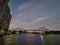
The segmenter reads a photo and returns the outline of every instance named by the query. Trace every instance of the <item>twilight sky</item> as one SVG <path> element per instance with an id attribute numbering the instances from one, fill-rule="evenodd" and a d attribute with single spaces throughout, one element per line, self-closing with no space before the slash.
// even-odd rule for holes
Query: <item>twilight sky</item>
<path id="1" fill-rule="evenodd" d="M 49 29 L 56 29 L 54 30 L 58 29 L 59 31 L 60 27 L 60 0 L 10 0 L 9 5 L 11 11 L 12 17 L 10 25 L 10 28 L 15 28 L 20 27 L 24 29 L 36 29 L 41 27 L 42 26 L 43 26 Z"/>

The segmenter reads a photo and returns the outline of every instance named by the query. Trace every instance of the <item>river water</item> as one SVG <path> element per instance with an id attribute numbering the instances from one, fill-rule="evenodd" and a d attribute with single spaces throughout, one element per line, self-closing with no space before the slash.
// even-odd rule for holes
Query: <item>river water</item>
<path id="1" fill-rule="evenodd" d="M 60 45 L 60 35 L 45 35 L 43 36 L 39 34 L 15 34 L 6 36 L 0 38 L 0 45 Z"/>

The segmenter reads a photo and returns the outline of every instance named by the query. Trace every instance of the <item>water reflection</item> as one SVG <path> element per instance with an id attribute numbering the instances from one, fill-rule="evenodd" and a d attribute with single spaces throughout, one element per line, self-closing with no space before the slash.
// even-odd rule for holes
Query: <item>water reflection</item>
<path id="1" fill-rule="evenodd" d="M 18 35 L 18 45 L 42 45 L 41 38 L 41 36 L 37 34 L 20 34 L 22 35 Z"/>
<path id="2" fill-rule="evenodd" d="M 16 35 L 9 35 L 4 37 L 0 37 L 0 45 L 60 45 L 60 35 L 49 35 L 45 36 L 47 35 L 43 36 L 39 34 L 18 34 Z"/>
<path id="3" fill-rule="evenodd" d="M 44 36 L 44 39 L 45 45 L 60 45 L 60 35 L 47 35 L 49 36 Z"/>

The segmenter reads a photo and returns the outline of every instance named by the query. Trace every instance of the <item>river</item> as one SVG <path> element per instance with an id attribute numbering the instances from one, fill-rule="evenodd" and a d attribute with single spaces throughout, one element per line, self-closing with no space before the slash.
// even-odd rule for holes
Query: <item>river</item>
<path id="1" fill-rule="evenodd" d="M 60 45 L 60 35 L 45 35 L 43 36 L 39 34 L 11 34 L 13 35 L 8 35 L 0 38 L 0 45 Z"/>

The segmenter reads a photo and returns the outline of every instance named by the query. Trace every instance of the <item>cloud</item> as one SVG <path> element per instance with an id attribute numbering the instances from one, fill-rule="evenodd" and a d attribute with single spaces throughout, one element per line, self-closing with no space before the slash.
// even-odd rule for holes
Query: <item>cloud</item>
<path id="1" fill-rule="evenodd" d="M 50 16 L 45 16 L 47 17 L 43 17 L 35 19 L 30 22 L 25 22 L 18 24 L 22 27 L 25 28 L 30 27 L 34 25 L 37 25 L 35 24 L 41 21 L 43 21 L 49 17 Z"/>
<path id="2" fill-rule="evenodd" d="M 46 16 L 44 17 L 38 18 L 33 21 L 36 22 L 49 18 L 48 17 L 50 16 Z"/>
<path id="3" fill-rule="evenodd" d="M 26 2 L 22 4 L 17 7 L 16 11 L 24 11 L 25 10 L 26 11 L 31 9 L 32 11 L 32 9 L 35 10 L 37 9 L 35 8 L 39 9 L 44 7 L 45 5 L 46 7 L 46 2 L 45 4 L 41 4 L 41 2 L 38 2 L 38 3 L 34 1 L 29 1 L 31 2 Z"/>
<path id="4" fill-rule="evenodd" d="M 29 2 L 22 4 L 17 7 L 17 11 L 23 10 L 29 7 L 32 3 L 33 2 Z"/>
<path id="5" fill-rule="evenodd" d="M 51 15 L 56 14 L 54 10 L 57 10 L 56 12 L 59 10 L 55 9 L 54 10 L 50 10 L 49 6 L 52 6 L 50 4 L 54 3 L 54 0 L 42 1 L 42 2 L 39 2 L 37 1 L 37 2 L 34 0 L 32 1 L 33 0 L 25 2 L 19 5 L 17 8 L 16 11 L 15 11 L 16 13 L 13 13 L 18 15 L 14 15 L 14 17 L 12 23 L 10 24 L 10 27 L 22 27 L 22 28 L 26 28 L 27 29 L 28 28 L 29 29 L 29 28 L 35 27 L 35 28 L 38 27 L 36 25 L 41 26 L 40 24 L 47 23 L 48 22 L 48 25 L 51 20 L 52 19 L 55 20 L 52 18 L 51 17 L 53 17 L 53 16 L 51 16 Z M 49 21 L 46 22 L 46 20 L 49 20 Z M 43 22 L 43 23 L 40 22 Z M 50 16 L 49 16 L 50 15 Z M 49 18 L 50 17 L 50 18 Z M 55 17 L 54 17 L 55 18 Z M 50 19 L 50 20 L 49 19 Z M 51 24 L 51 23 L 50 24 Z"/>
<path id="6" fill-rule="evenodd" d="M 38 13 L 42 12 L 38 10 L 42 10 L 46 5 L 47 4 L 40 4 L 40 2 L 35 4 L 34 2 L 27 2 L 25 3 L 24 3 L 18 6 L 16 10 L 17 13 L 19 13 L 15 16 L 16 20 L 21 20 L 19 19 L 25 20 L 31 17 L 35 17 L 41 14 Z"/>
<path id="7" fill-rule="evenodd" d="M 13 27 L 20 27 L 21 25 L 22 28 L 26 28 L 34 25 L 40 21 L 43 21 L 49 17 L 50 16 L 46 16 L 46 17 L 37 18 L 33 20 L 32 20 L 29 22 L 20 22 L 20 20 L 16 20 L 10 25 Z"/>
<path id="8" fill-rule="evenodd" d="M 47 18 L 48 17 L 41 17 L 41 18 L 37 16 L 41 15 L 38 13 L 42 12 L 38 10 L 42 10 L 46 5 L 46 2 L 45 4 L 41 4 L 40 2 L 37 3 L 33 1 L 32 2 L 30 1 L 31 2 L 26 2 L 22 4 L 17 7 L 16 12 L 18 13 L 15 17 L 13 23 L 12 22 L 10 26 L 13 27 L 21 26 L 22 27 L 27 27 L 33 25 L 38 22 Z M 37 19 L 37 17 L 38 17 L 38 18 Z M 27 20 L 28 20 L 28 21 L 27 22 Z"/>

